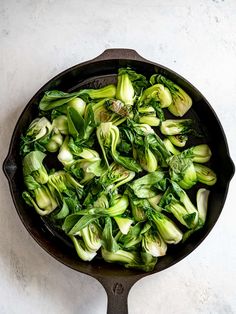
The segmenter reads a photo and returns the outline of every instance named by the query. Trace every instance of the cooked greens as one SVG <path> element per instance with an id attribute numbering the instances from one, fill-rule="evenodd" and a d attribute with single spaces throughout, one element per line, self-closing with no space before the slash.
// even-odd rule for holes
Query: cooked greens
<path id="1" fill-rule="evenodd" d="M 184 116 L 192 106 L 192 99 L 181 87 L 162 75 L 153 74 L 149 80 L 143 75 L 130 68 L 119 68 L 117 75 L 117 84 L 106 85 L 98 89 L 82 89 L 70 93 L 57 90 L 46 91 L 39 103 L 39 114 L 29 125 L 21 138 L 20 151 L 25 189 L 22 196 L 26 203 L 42 216 L 47 216 L 47 221 L 51 226 L 65 235 L 73 244 L 79 258 L 84 261 L 91 261 L 97 254 L 107 262 L 120 264 L 125 267 L 148 271 L 153 271 L 159 257 L 166 255 L 169 247 L 185 241 L 195 232 L 204 226 L 207 216 L 208 199 L 210 192 L 204 185 L 212 186 L 217 182 L 217 176 L 208 163 L 212 155 L 211 150 L 207 143 L 202 143 L 194 120 Z M 197 146 L 190 145 L 197 136 Z M 177 120 L 174 116 L 183 118 Z M 191 199 L 196 194 L 196 200 Z"/>

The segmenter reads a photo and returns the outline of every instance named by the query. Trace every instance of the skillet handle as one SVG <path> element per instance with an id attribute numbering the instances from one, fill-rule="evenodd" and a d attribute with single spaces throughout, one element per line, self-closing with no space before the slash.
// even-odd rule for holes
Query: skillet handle
<path id="1" fill-rule="evenodd" d="M 142 61 L 147 61 L 146 59 L 139 55 L 136 51 L 132 49 L 120 48 L 115 48 L 113 49 L 107 49 L 101 54 L 92 60 L 93 61 L 100 61 L 116 59 L 124 59 Z"/>
<path id="2" fill-rule="evenodd" d="M 138 279 L 129 277 L 125 278 L 120 278 L 116 280 L 113 276 L 113 278 L 96 277 L 97 279 L 102 285 L 106 291 L 108 299 L 107 308 L 107 314 L 128 314 L 128 295 L 131 288 Z"/>

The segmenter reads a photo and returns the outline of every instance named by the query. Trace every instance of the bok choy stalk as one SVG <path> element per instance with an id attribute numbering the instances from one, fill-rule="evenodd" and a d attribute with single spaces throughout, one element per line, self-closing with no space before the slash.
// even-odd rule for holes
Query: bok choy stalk
<path id="1" fill-rule="evenodd" d="M 44 117 L 40 118 L 37 118 L 32 121 L 26 133 L 26 138 L 27 138 L 29 142 L 32 142 L 41 139 L 46 136 L 50 134 L 52 130 L 52 125 L 48 119 Z"/>
<path id="2" fill-rule="evenodd" d="M 68 130 L 68 121 L 66 116 L 64 115 L 60 115 L 53 119 L 52 124 L 52 131 L 49 139 L 46 145 L 46 147 L 47 151 L 52 152 L 56 152 L 62 145 L 64 140 L 62 134 L 64 135 L 68 135 L 69 131 Z"/>
<path id="3" fill-rule="evenodd" d="M 69 134 L 68 127 L 68 120 L 66 115 L 61 115 L 57 116 L 57 117 L 53 119 L 52 123 L 52 127 L 55 131 L 55 129 L 59 131 L 60 133 L 64 135 L 68 135 Z"/>
<path id="4" fill-rule="evenodd" d="M 114 162 L 113 162 L 107 170 L 107 171 L 102 174 L 99 180 L 99 184 L 107 190 L 111 190 L 112 191 L 116 190 L 119 186 L 123 185 L 128 182 L 132 180 L 135 176 L 135 172 L 129 170 L 118 164 Z"/>
<path id="5" fill-rule="evenodd" d="M 97 252 L 100 248 L 102 244 L 102 231 L 100 227 L 94 222 L 92 223 L 91 223 L 80 231 L 82 237 L 86 248 L 91 252 Z"/>
<path id="6" fill-rule="evenodd" d="M 75 236 L 71 235 L 70 237 L 74 245 L 76 251 L 80 259 L 84 261 L 90 261 L 97 255 L 96 251 L 91 251 L 87 249 L 83 240 L 78 238 Z"/>
<path id="7" fill-rule="evenodd" d="M 78 97 L 76 98 L 75 98 L 69 101 L 68 104 L 69 107 L 72 108 L 78 113 L 82 116 L 84 116 L 86 106 L 86 102 L 82 99 Z"/>
<path id="8" fill-rule="evenodd" d="M 119 263 L 124 265 L 124 267 L 128 268 L 132 268 L 142 270 L 147 272 L 153 270 L 156 264 L 157 260 L 158 259 L 152 256 L 152 255 L 145 252 L 141 252 L 140 256 L 136 251 L 132 252 L 132 251 L 121 250 L 121 249 L 115 252 L 110 252 L 103 248 L 102 249 L 101 251 L 103 259 L 107 262 L 112 263 Z"/>
<path id="9" fill-rule="evenodd" d="M 120 248 L 120 247 L 113 236 L 113 232 L 112 221 L 110 217 L 106 217 L 105 220 L 105 226 L 103 230 L 102 237 L 102 247 L 106 250 L 113 253 L 118 251 Z"/>
<path id="10" fill-rule="evenodd" d="M 108 157 L 107 156 L 109 150 L 114 161 L 126 168 L 132 171 L 137 172 L 141 171 L 141 168 L 137 162 L 133 159 L 129 157 L 126 157 L 120 156 L 116 149 L 118 143 L 120 139 L 119 134 L 119 129 L 110 122 L 105 122 L 107 123 L 101 123 L 99 127 L 97 129 L 97 138 L 103 153 L 104 158 L 108 167 L 109 167 Z"/>
<path id="11" fill-rule="evenodd" d="M 180 151 L 174 147 L 174 146 L 171 141 L 167 138 L 166 137 L 163 141 L 164 144 L 166 148 L 171 154 L 176 155 L 180 154 Z"/>
<path id="12" fill-rule="evenodd" d="M 109 98 L 114 98 L 116 94 L 116 86 L 112 84 L 105 86 L 99 89 L 89 89 L 80 91 L 81 95 L 86 94 L 92 99 L 96 99 Z"/>
<path id="13" fill-rule="evenodd" d="M 59 131 L 55 129 L 46 146 L 47 151 L 52 152 L 57 152 L 60 147 L 62 146 L 63 142 L 63 137 Z"/>
<path id="14" fill-rule="evenodd" d="M 142 102 L 145 100 L 155 99 L 160 102 L 160 107 L 163 108 L 169 107 L 172 103 L 172 97 L 170 92 L 169 89 L 162 84 L 156 84 L 146 89 L 145 90 L 142 95 L 140 99 L 140 102 Z"/>
<path id="15" fill-rule="evenodd" d="M 129 110 L 127 106 L 123 104 L 120 100 L 112 99 L 103 99 L 97 103 L 92 106 L 94 114 L 94 118 L 95 122 L 98 126 L 101 122 L 111 122 L 115 125 L 118 125 L 122 123 L 126 120 L 129 115 Z"/>
<path id="16" fill-rule="evenodd" d="M 143 227 L 143 223 L 142 222 L 138 222 L 133 226 L 130 227 L 129 231 L 126 235 L 122 235 L 119 239 L 119 243 L 121 243 L 121 247 L 126 250 L 135 250 L 136 247 L 141 244 L 142 238 Z"/>
<path id="17" fill-rule="evenodd" d="M 105 104 L 106 100 L 107 99 L 103 99 L 98 102 L 99 103 L 93 104 L 93 106 L 92 107 L 94 115 L 94 120 L 97 125 L 101 123 L 102 122 L 112 122 L 112 118 L 113 118 L 112 114 L 110 114 L 106 108 Z"/>
<path id="18" fill-rule="evenodd" d="M 66 93 L 61 91 L 55 90 L 51 90 L 53 91 L 46 91 L 44 95 L 39 104 L 39 109 L 43 111 L 48 111 L 54 109 L 63 105 L 67 103 L 73 99 L 76 98 L 78 93 Z"/>
<path id="19" fill-rule="evenodd" d="M 173 182 L 172 181 L 172 186 L 167 189 L 160 201 L 159 206 L 163 207 L 165 210 L 173 214 L 178 221 L 182 224 L 188 228 L 195 228 L 198 223 L 198 212 L 196 208 L 192 203 L 190 199 L 186 193 L 177 183 Z"/>
<path id="20" fill-rule="evenodd" d="M 211 151 L 208 145 L 206 144 L 202 144 L 200 145 L 194 146 L 188 149 L 184 150 L 181 154 L 182 156 L 186 158 L 190 158 L 193 162 L 200 163 L 204 163 L 209 161 L 212 155 Z"/>
<path id="21" fill-rule="evenodd" d="M 196 217 L 197 215 L 197 211 L 186 192 L 176 183 L 175 182 L 171 182 L 172 188 L 171 186 L 171 190 L 174 195 L 185 207 L 188 211 L 192 213 L 196 213 Z"/>
<path id="22" fill-rule="evenodd" d="M 148 171 L 152 172 L 153 168 L 157 168 L 158 161 L 160 164 L 160 166 L 166 166 L 166 159 L 171 156 L 171 155 L 166 148 L 162 140 L 148 124 L 141 124 L 130 122 L 129 127 L 134 132 L 133 138 L 130 138 L 135 150 L 137 145 L 137 149 L 141 147 L 141 151 L 145 148 L 143 148 L 145 142 L 146 156 L 146 166 L 144 162 L 145 170 L 149 169 Z M 154 159 L 155 156 L 156 162 Z M 141 152 L 141 156 L 143 153 Z M 137 154 L 138 157 L 138 151 Z M 145 158 L 145 153 L 144 156 Z"/>
<path id="23" fill-rule="evenodd" d="M 36 182 L 40 184 L 44 184 L 47 183 L 48 179 L 48 174 L 43 164 L 43 160 L 46 156 L 47 155 L 39 151 L 32 151 L 25 156 L 22 163 L 23 165 L 23 172 L 24 178 L 27 178 L 28 176 L 32 176 Z"/>
<path id="24" fill-rule="evenodd" d="M 70 196 L 70 190 L 74 190 L 77 194 L 79 198 L 81 198 L 83 191 L 83 186 L 76 181 L 70 174 L 62 170 L 60 170 L 50 175 L 48 180 L 48 184 L 54 188 L 59 194 L 63 193 L 69 196 Z"/>
<path id="25" fill-rule="evenodd" d="M 127 234 L 128 234 L 130 228 L 134 221 L 134 220 L 127 217 L 115 216 L 114 219 L 116 222 L 122 234 L 126 235 Z"/>
<path id="26" fill-rule="evenodd" d="M 197 191 L 197 193 L 196 198 L 198 214 L 198 223 L 194 228 L 189 230 L 184 233 L 183 238 L 183 242 L 184 242 L 195 232 L 203 227 L 205 223 L 207 214 L 208 204 L 208 200 L 210 192 L 210 191 L 204 188 L 202 188 Z"/>
<path id="27" fill-rule="evenodd" d="M 144 233 L 142 240 L 142 247 L 144 250 L 145 251 L 155 257 L 158 257 L 166 255 L 167 247 L 167 245 L 158 232 L 150 229 L 148 231 Z"/>
<path id="28" fill-rule="evenodd" d="M 129 252 L 124 250 L 120 250 L 120 249 L 114 252 L 108 251 L 104 248 L 101 249 L 102 256 L 105 261 L 110 263 L 117 262 L 125 264 L 125 266 L 131 264 L 139 264 L 140 262 L 137 252 Z"/>
<path id="29" fill-rule="evenodd" d="M 65 166 L 70 166 L 75 161 L 72 153 L 69 148 L 68 143 L 69 145 L 69 137 L 67 136 L 64 140 L 64 141 L 61 147 L 60 148 L 59 153 L 57 157 L 60 162 Z"/>
<path id="30" fill-rule="evenodd" d="M 125 69 L 120 69 L 118 75 L 118 81 L 116 93 L 116 98 L 120 100 L 126 104 L 127 105 L 133 105 L 134 97 L 135 92 L 131 81 L 129 77 L 129 75 Z"/>
<path id="31" fill-rule="evenodd" d="M 110 205 L 109 202 L 108 196 L 105 194 L 108 194 L 104 191 L 105 192 L 101 192 L 98 197 L 94 202 L 92 207 L 97 208 L 109 208 Z"/>
<path id="32" fill-rule="evenodd" d="M 143 198 L 143 199 L 136 197 L 131 189 L 128 189 L 126 192 L 129 197 L 129 202 L 131 207 L 133 218 L 134 216 L 135 221 L 139 222 L 140 221 L 144 221 L 147 219 L 146 214 L 146 209 L 147 211 L 150 207 L 150 204 L 147 199 Z"/>
<path id="33" fill-rule="evenodd" d="M 195 185 L 197 181 L 197 177 L 193 162 L 192 162 L 190 158 L 186 158 L 181 154 L 170 157 L 168 160 L 170 178 L 171 176 L 171 180 L 172 180 L 178 183 L 181 187 L 185 189 L 189 189 L 194 185 Z"/>
<path id="34" fill-rule="evenodd" d="M 198 216 L 196 216 L 196 213 L 189 213 L 187 209 L 182 205 L 174 198 L 172 198 L 172 199 L 167 206 L 166 204 L 165 210 L 168 212 L 172 213 L 175 217 L 180 223 L 188 228 L 194 228 L 198 221 Z"/>
<path id="35" fill-rule="evenodd" d="M 172 97 L 172 103 L 169 107 L 168 105 L 168 110 L 174 115 L 180 117 L 181 117 L 188 112 L 187 111 L 191 108 L 192 104 L 192 100 L 188 94 L 180 87 L 176 84 L 174 83 L 170 80 L 161 75 L 154 74 L 150 79 L 151 84 L 159 83 L 162 84 L 169 89 L 170 92 Z"/>
<path id="36" fill-rule="evenodd" d="M 110 217 L 114 217 L 120 215 L 121 215 L 125 212 L 129 205 L 129 201 L 127 195 L 116 195 L 113 199 L 111 206 L 107 209 L 106 208 L 105 213 L 109 215 Z"/>
<path id="37" fill-rule="evenodd" d="M 100 177 L 105 171 L 104 167 L 101 166 L 101 160 L 99 154 L 94 150 L 87 148 L 81 148 L 81 151 L 75 152 L 75 155 L 80 158 L 74 161 L 72 165 L 70 166 L 70 170 L 74 175 L 80 179 L 81 179 L 80 184 L 85 184 L 92 180 L 95 177 Z M 81 175 L 81 171 L 82 173 L 82 178 Z M 78 175 L 79 172 L 79 177 Z"/>
<path id="38" fill-rule="evenodd" d="M 215 173 L 209 168 L 204 165 L 194 163 L 194 167 L 196 172 L 197 178 L 198 181 L 205 184 L 210 186 L 215 184 L 217 180 L 217 177 Z"/>
<path id="39" fill-rule="evenodd" d="M 133 181 L 129 184 L 130 187 L 133 191 L 137 198 L 150 198 L 155 196 L 158 189 L 162 190 L 165 185 L 166 173 L 160 170 L 153 172 L 141 177 L 140 178 Z M 161 185 L 164 184 L 164 186 Z"/>
<path id="40" fill-rule="evenodd" d="M 146 138 L 146 140 L 150 148 L 154 153 L 158 161 L 158 164 L 162 167 L 167 167 L 167 160 L 171 155 L 169 151 L 167 149 L 162 139 L 156 134 L 148 134 Z"/>
<path id="41" fill-rule="evenodd" d="M 114 194 L 110 197 L 109 201 L 105 191 L 104 190 L 93 204 L 93 208 L 89 208 L 83 211 L 80 211 L 81 214 L 100 214 L 103 216 L 108 216 L 112 217 L 119 216 L 125 213 L 125 212 L 129 205 L 129 203 L 127 195 Z"/>
<path id="42" fill-rule="evenodd" d="M 140 147 L 136 149 L 136 161 L 137 159 L 142 168 L 148 172 L 153 172 L 157 170 L 158 166 L 157 160 L 154 154 L 149 148 L 148 142 L 146 140 L 144 143 L 144 147 Z"/>
<path id="43" fill-rule="evenodd" d="M 147 124 L 141 123 L 143 124 L 132 122 L 134 121 L 129 121 L 129 128 L 136 134 L 142 136 L 146 136 L 150 134 L 155 134 L 155 132 L 152 127 Z"/>
<path id="44" fill-rule="evenodd" d="M 167 135 L 174 135 L 190 133 L 193 129 L 193 123 L 192 119 L 181 119 L 177 120 L 169 119 L 171 120 L 166 120 L 161 123 L 160 130 L 162 134 Z"/>
<path id="45" fill-rule="evenodd" d="M 141 93 L 142 89 L 147 87 L 148 83 L 146 79 L 143 75 L 137 73 L 131 69 L 129 68 L 120 68 L 118 71 L 118 81 L 117 85 L 116 98 L 124 102 L 124 104 L 132 106 L 134 102 L 134 98 L 135 94 L 138 95 Z"/>
<path id="46" fill-rule="evenodd" d="M 39 104 L 39 106 L 40 110 L 44 111 L 48 111 L 69 103 L 69 102 L 78 97 L 87 96 L 92 99 L 111 98 L 115 97 L 116 93 L 116 86 L 114 85 L 108 85 L 99 89 L 86 89 L 71 93 L 66 93 L 61 91 L 55 90 L 45 92 L 45 93 Z"/>
<path id="47" fill-rule="evenodd" d="M 162 213 L 160 212 L 149 211 L 148 216 L 149 220 L 153 221 L 153 222 L 156 226 L 159 233 L 164 241 L 169 244 L 176 244 L 180 242 L 182 240 L 183 234 L 179 228 L 174 224 L 175 223 Z"/>
<path id="48" fill-rule="evenodd" d="M 150 198 L 148 198 L 148 201 L 151 207 L 156 210 L 159 211 L 160 211 L 160 208 L 159 203 L 163 195 L 163 194 L 160 193 Z"/>
<path id="49" fill-rule="evenodd" d="M 143 124 L 147 124 L 151 126 L 159 126 L 160 122 L 160 120 L 156 115 L 156 110 L 151 106 L 147 106 L 143 107 L 139 107 L 138 109 L 139 115 L 139 123 Z"/>
<path id="50" fill-rule="evenodd" d="M 68 173 L 62 170 L 61 170 L 54 173 L 49 176 L 48 185 L 51 191 L 54 191 L 53 195 L 57 195 L 57 200 L 59 204 L 60 209 L 52 215 L 52 220 L 57 220 L 64 219 L 68 215 L 76 212 L 81 209 L 80 200 L 82 196 L 83 191 L 83 187 Z"/>
<path id="51" fill-rule="evenodd" d="M 44 117 L 40 118 L 37 118 L 32 121 L 26 132 L 25 136 L 21 136 L 21 141 L 20 154 L 24 156 L 33 150 L 38 150 L 43 152 L 46 150 L 45 147 L 47 144 L 50 138 L 52 130 L 52 125 L 48 119 Z"/>
<path id="52" fill-rule="evenodd" d="M 43 185 L 31 191 L 31 194 L 29 192 L 25 191 L 23 192 L 22 196 L 26 203 L 30 206 L 34 207 L 35 211 L 41 216 L 42 216 L 48 215 L 55 210 L 58 205 L 57 201 L 56 200 L 50 191 L 47 186 Z M 31 196 L 32 193 L 33 196 Z"/>
<path id="53" fill-rule="evenodd" d="M 107 109 L 111 112 L 112 112 L 118 115 L 118 116 L 126 118 L 126 117 L 130 116 L 130 112 L 132 111 L 130 106 L 125 105 L 122 101 L 115 99 L 108 99 L 110 100 L 106 100 L 105 104 Z"/>
<path id="54" fill-rule="evenodd" d="M 202 188 L 198 190 L 196 198 L 197 203 L 197 207 L 199 215 L 199 226 L 201 227 L 205 224 L 207 213 L 208 204 L 208 200 L 210 192 L 210 191 L 204 188 Z"/>
<path id="55" fill-rule="evenodd" d="M 138 161 L 142 168 L 148 172 L 153 172 L 157 170 L 158 166 L 157 158 L 150 148 L 146 137 L 142 137 L 138 135 L 137 134 L 136 139 L 133 143 L 133 154 L 134 158 Z"/>
<path id="56" fill-rule="evenodd" d="M 188 139 L 188 136 L 185 134 L 179 134 L 175 135 L 172 135 L 168 136 L 168 138 L 171 142 L 174 145 L 178 147 L 183 147 L 185 146 Z"/>

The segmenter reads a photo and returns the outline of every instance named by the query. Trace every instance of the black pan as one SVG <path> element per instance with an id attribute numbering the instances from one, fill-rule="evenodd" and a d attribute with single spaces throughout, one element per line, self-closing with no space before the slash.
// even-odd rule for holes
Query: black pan
<path id="1" fill-rule="evenodd" d="M 234 173 L 234 165 L 230 157 L 226 138 L 222 126 L 214 111 L 206 99 L 197 89 L 181 76 L 166 67 L 146 60 L 133 50 L 127 49 L 108 49 L 96 58 L 73 67 L 56 76 L 40 89 L 24 109 L 17 123 L 13 133 L 8 154 L 3 165 L 4 172 L 8 180 L 12 197 L 19 216 L 28 231 L 41 247 L 57 260 L 69 267 L 80 272 L 87 274 L 97 279 L 104 287 L 108 296 L 108 313 L 127 313 L 127 298 L 129 291 L 133 284 L 143 277 L 163 270 L 175 264 L 193 251 L 209 233 L 215 224 L 222 210 L 227 194 L 230 181 Z M 27 126 L 38 114 L 38 103 L 46 90 L 57 89 L 67 92 L 86 87 L 98 88 L 116 81 L 117 68 L 129 66 L 148 77 L 155 72 L 163 74 L 181 86 L 193 98 L 193 107 L 190 111 L 190 115 L 199 120 L 205 133 L 205 141 L 210 145 L 213 154 L 211 167 L 217 172 L 218 178 L 216 185 L 211 188 L 207 221 L 203 229 L 197 232 L 185 243 L 170 249 L 167 256 L 161 258 L 153 271 L 148 273 L 123 268 L 118 265 L 108 264 L 98 258 L 90 263 L 80 261 L 75 252 L 65 239 L 58 234 L 39 217 L 33 210 L 29 210 L 22 199 L 23 183 L 21 162 L 19 156 L 19 141 L 21 133 L 26 131 Z"/>

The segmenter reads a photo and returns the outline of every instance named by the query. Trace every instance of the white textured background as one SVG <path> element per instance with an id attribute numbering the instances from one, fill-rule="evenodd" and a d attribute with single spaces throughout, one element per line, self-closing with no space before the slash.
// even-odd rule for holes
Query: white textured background
<path id="1" fill-rule="evenodd" d="M 20 113 L 33 94 L 48 80 L 66 68 L 97 56 L 106 48 L 123 47 L 136 49 L 143 57 L 170 67 L 191 81 L 209 100 L 221 120 L 227 136 L 232 158 L 236 159 L 236 0 L 204 0 L 169 0 L 164 1 L 150 0 L 141 1 L 135 0 L 97 0 L 91 1 L 37 0 L 0 0 L 0 120 L 1 144 L 0 155 L 1 163 L 6 155 L 12 131 Z M 6 180 L 1 172 L 0 187 L 1 198 L 0 213 L 0 313 L 69 314 L 69 313 L 100 314 L 106 312 L 106 294 L 99 283 L 87 276 L 72 271 L 51 258 L 30 237 L 17 216 L 11 199 Z M 129 309 L 131 314 L 169 314 L 196 313 L 229 314 L 236 313 L 236 183 L 234 179 L 231 184 L 228 197 L 221 216 L 213 230 L 199 248 L 181 262 L 167 270 L 139 281 L 132 289 L 129 296 Z"/>

